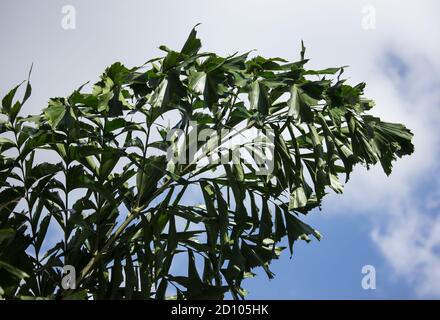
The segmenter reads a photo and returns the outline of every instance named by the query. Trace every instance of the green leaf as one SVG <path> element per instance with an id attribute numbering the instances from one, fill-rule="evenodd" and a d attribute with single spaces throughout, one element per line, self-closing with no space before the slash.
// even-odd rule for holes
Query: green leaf
<path id="1" fill-rule="evenodd" d="M 11 123 L 14 123 L 18 114 L 20 111 L 22 107 L 22 103 L 21 103 L 18 101 L 16 101 L 10 111 L 9 114 L 10 119 Z"/>
<path id="2" fill-rule="evenodd" d="M 162 79 L 160 83 L 149 97 L 148 102 L 154 108 L 164 108 L 168 107 L 174 103 L 178 103 L 185 94 L 186 93 L 185 89 L 182 84 L 176 71 L 172 70 L 168 72 L 166 77 Z"/>
<path id="3" fill-rule="evenodd" d="M 137 278 L 133 264 L 132 259 L 133 258 L 129 255 L 126 259 L 126 263 L 124 267 L 125 275 L 125 298 L 127 299 L 131 299 L 133 295 L 133 292 L 136 290 L 137 286 Z"/>
<path id="4" fill-rule="evenodd" d="M 29 168 L 26 177 L 26 183 L 27 187 L 31 187 L 36 181 L 42 178 L 50 175 L 54 175 L 64 169 L 61 163 L 55 164 L 48 163 L 46 162 L 42 162 L 33 167 Z"/>
<path id="5" fill-rule="evenodd" d="M 193 91 L 198 94 L 203 94 L 205 87 L 207 76 L 205 72 L 191 72 L 188 78 L 189 84 L 189 88 Z"/>
<path id="6" fill-rule="evenodd" d="M 330 185 L 333 190 L 337 193 L 342 193 L 343 191 L 343 186 L 336 174 L 332 174 L 330 173 L 329 175 Z"/>
<path id="7" fill-rule="evenodd" d="M 181 51 L 181 53 L 190 56 L 194 55 L 200 50 L 201 46 L 201 41 L 196 37 L 197 35 L 196 27 L 200 24 L 197 24 L 192 30 Z"/>
<path id="8" fill-rule="evenodd" d="M 18 89 L 21 85 L 23 83 L 20 83 L 20 84 L 16 86 L 11 90 L 9 91 L 7 95 L 3 97 L 2 102 L 2 113 L 4 113 L 9 114 L 9 113 L 11 109 L 13 100 L 16 93 Z"/>
<path id="9" fill-rule="evenodd" d="M 65 101 L 64 98 L 54 98 L 49 101 L 48 107 L 44 110 L 44 114 L 46 119 L 53 129 L 57 129 L 60 124 L 66 127 L 72 127 L 74 119 L 72 115 L 69 107 L 65 105 Z"/>
<path id="10" fill-rule="evenodd" d="M 8 241 L 14 237 L 15 233 L 15 231 L 11 228 L 3 228 L 1 229 L 0 230 L 0 244 L 1 246 L 4 241 Z"/>
<path id="11" fill-rule="evenodd" d="M 127 80 L 130 74 L 130 70 L 126 68 L 123 64 L 119 62 L 114 62 L 110 67 L 106 68 L 106 69 L 103 76 L 101 77 L 104 79 L 107 77 L 112 80 L 113 83 L 117 85 L 121 85 L 127 82 Z"/>
<path id="12" fill-rule="evenodd" d="M 51 216 L 50 215 L 46 215 L 48 216 L 45 216 L 40 224 L 39 229 L 35 243 L 35 249 L 38 253 L 40 250 L 42 245 L 44 240 L 45 240 L 48 228 L 51 220 Z"/>
<path id="13" fill-rule="evenodd" d="M 144 166 L 139 168 L 136 179 L 136 184 L 139 195 L 140 203 L 146 203 L 157 189 L 158 182 L 164 177 L 165 173 L 166 161 L 165 156 L 152 156 L 144 160 Z"/>
<path id="14" fill-rule="evenodd" d="M 2 269 L 9 273 L 18 279 L 22 279 L 30 277 L 29 276 L 27 273 L 9 264 L 3 261 L 0 261 L 0 270 Z"/>
<path id="15" fill-rule="evenodd" d="M 218 217 L 214 203 L 214 188 L 209 184 L 204 181 L 200 183 L 207 210 L 208 217 L 212 217 L 213 218 L 218 219 Z M 208 220 L 205 224 L 207 228 L 208 245 L 214 248 L 217 241 L 219 228 L 216 222 L 212 223 Z"/>
<path id="16" fill-rule="evenodd" d="M 103 152 L 101 158 L 101 163 L 99 171 L 100 178 L 103 179 L 107 178 L 110 174 L 116 165 L 119 161 L 123 153 L 124 152 L 119 152 L 112 150 L 114 152 Z"/>
<path id="17" fill-rule="evenodd" d="M 292 210 L 303 207 L 307 205 L 307 197 L 304 188 L 300 186 L 294 189 L 290 196 L 289 206 L 289 210 Z"/>
<path id="18" fill-rule="evenodd" d="M 0 137 L 0 151 L 3 152 L 12 148 L 15 147 L 16 144 L 11 140 L 5 137 Z"/>
<path id="19" fill-rule="evenodd" d="M 223 197 L 220 189 L 217 184 L 214 184 L 214 187 L 216 195 L 217 200 L 218 214 L 220 237 L 221 244 L 224 245 L 228 243 L 229 241 L 228 229 L 229 223 L 229 218 L 228 205 L 226 201 L 225 201 Z"/>
<path id="20" fill-rule="evenodd" d="M 314 235 L 317 240 L 321 240 L 321 236 L 319 232 L 308 225 L 301 221 L 293 215 L 286 211 L 285 214 L 287 234 L 288 235 L 289 247 L 291 255 L 293 254 L 293 244 L 297 239 L 301 239 L 306 241 L 310 241 L 307 235 Z"/>
<path id="21" fill-rule="evenodd" d="M 296 84 L 295 84 L 291 87 L 290 94 L 290 98 L 288 101 L 288 107 L 289 107 L 288 111 L 288 115 L 289 117 L 293 117 L 294 121 L 300 119 L 300 115 L 301 109 L 298 88 Z"/>
<path id="22" fill-rule="evenodd" d="M 11 187 L 5 189 L 0 192 L 0 217 L 4 217 L 4 215 L 9 215 L 12 213 L 16 206 L 25 194 L 24 189 L 23 187 Z"/>
<path id="23" fill-rule="evenodd" d="M 128 122 L 121 118 L 116 118 L 105 122 L 104 132 L 109 133 L 116 130 L 123 128 L 128 125 Z"/>
<path id="24" fill-rule="evenodd" d="M 256 80 L 252 83 L 251 88 L 249 94 L 249 98 L 250 104 L 252 109 L 258 110 L 261 114 L 266 115 L 268 114 L 268 112 L 270 105 L 267 88 L 261 82 L 261 81 Z"/>
<path id="25" fill-rule="evenodd" d="M 341 70 L 342 68 L 346 68 L 348 66 L 342 66 L 344 67 L 339 67 L 329 68 L 318 70 L 307 70 L 303 73 L 306 75 L 316 75 L 335 74 Z"/>
<path id="26" fill-rule="evenodd" d="M 260 226 L 260 231 L 259 236 L 261 241 L 262 241 L 267 238 L 269 238 L 272 232 L 273 223 L 272 221 L 272 217 L 267 203 L 267 199 L 262 199 L 262 212 Z"/>
<path id="27" fill-rule="evenodd" d="M 268 266 L 269 266 L 272 256 L 269 252 L 269 255 L 263 256 L 261 255 L 262 251 L 261 249 L 256 246 L 252 246 L 247 244 L 244 241 L 242 244 L 242 249 L 243 257 L 245 258 L 249 268 L 252 268 L 256 266 L 262 266 L 267 275 L 269 279 L 273 279 L 274 275 L 270 270 Z"/>
<path id="28" fill-rule="evenodd" d="M 86 300 L 87 298 L 87 290 L 81 290 L 75 292 L 69 293 L 62 299 L 64 300 Z"/>
<path id="29" fill-rule="evenodd" d="M 202 293 L 203 289 L 203 283 L 199 275 L 196 267 L 195 258 L 192 250 L 188 250 L 188 276 L 187 295 L 188 299 L 196 298 L 197 297 Z"/>
<path id="30" fill-rule="evenodd" d="M 113 93 L 112 97 L 108 102 L 108 108 L 109 106 L 108 113 L 109 117 L 115 117 L 122 116 L 123 114 L 124 105 L 122 101 L 121 100 L 121 95 L 120 86 L 116 85 L 113 89 Z"/>
<path id="31" fill-rule="evenodd" d="M 286 230 L 283 218 L 281 209 L 277 206 L 276 205 L 275 216 L 275 236 L 274 240 L 277 241 L 281 241 L 281 240 L 286 234 Z"/>

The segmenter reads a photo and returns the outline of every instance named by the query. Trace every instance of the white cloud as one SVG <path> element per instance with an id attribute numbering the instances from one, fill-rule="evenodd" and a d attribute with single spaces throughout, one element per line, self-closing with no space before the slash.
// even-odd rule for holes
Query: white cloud
<path id="1" fill-rule="evenodd" d="M 432 297 L 440 297 L 440 217 L 434 217 L 424 214 L 415 208 L 406 208 L 395 215 L 390 217 L 385 226 L 384 230 L 380 230 L 377 226 L 372 232 L 372 238 L 379 248 L 381 252 L 397 273 L 399 275 L 414 285 L 417 294 L 421 297 L 429 298 Z"/>

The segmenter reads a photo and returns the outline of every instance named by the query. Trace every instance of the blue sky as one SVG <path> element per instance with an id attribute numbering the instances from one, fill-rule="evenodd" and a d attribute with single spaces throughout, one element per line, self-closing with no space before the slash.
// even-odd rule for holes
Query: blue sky
<path id="1" fill-rule="evenodd" d="M 198 29 L 205 50 L 225 54 L 256 49 L 262 56 L 279 56 L 289 59 L 297 59 L 301 38 L 305 41 L 311 68 L 350 65 L 345 74 L 351 84 L 367 81 L 366 95 L 377 102 L 372 112 L 388 121 L 405 123 L 415 134 L 416 154 L 397 162 L 393 174 L 388 178 L 377 168 L 368 171 L 358 166 L 343 195 L 331 195 L 324 201 L 323 210 L 310 213 L 306 220 L 323 234 L 321 242 L 297 243 L 293 258 L 286 252 L 271 266 L 277 277 L 270 281 L 261 270 L 255 279 L 245 281 L 251 299 L 276 299 L 385 299 L 440 298 L 440 179 L 437 159 L 440 151 L 440 43 L 434 38 L 440 34 L 440 4 L 436 1 L 346 1 L 228 0 L 221 2 L 195 0 L 179 1 L 48 0 L 44 1 L 5 0 L 0 3 L 0 40 L 2 44 L 0 90 L 1 95 L 26 77 L 30 65 L 34 61 L 33 82 L 34 93 L 26 109 L 30 113 L 39 112 L 51 96 L 64 96 L 88 80 L 95 81 L 104 68 L 115 61 L 120 61 L 129 66 L 139 65 L 160 52 L 156 48 L 163 43 L 172 48 L 180 48 L 190 29 L 198 22 L 203 23 Z M 361 286 L 361 268 L 366 264 L 376 267 L 376 290 L 363 290 Z M 76 10 L 76 29 L 64 30 L 61 26 L 63 5 L 73 5 Z"/>
<path id="2" fill-rule="evenodd" d="M 273 262 L 273 271 L 277 276 L 269 281 L 263 272 L 259 272 L 258 277 L 249 281 L 246 288 L 250 291 L 249 298 L 258 299 L 358 299 L 407 299 L 414 298 L 414 294 L 406 282 L 392 276 L 392 271 L 386 264 L 369 237 L 371 223 L 366 217 L 338 216 L 331 216 L 333 212 L 329 211 L 320 213 L 314 213 L 315 217 L 309 221 L 324 235 L 321 242 L 314 241 L 310 243 L 296 243 L 293 257 L 289 260 L 289 253 L 285 252 L 281 260 Z M 376 270 L 376 290 L 364 290 L 360 284 L 363 276 L 361 272 L 363 265 L 373 265 Z"/>

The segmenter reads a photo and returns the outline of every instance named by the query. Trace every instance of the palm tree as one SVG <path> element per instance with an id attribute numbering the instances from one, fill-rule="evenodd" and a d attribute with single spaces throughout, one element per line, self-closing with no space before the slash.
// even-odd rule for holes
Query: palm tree
<path id="1" fill-rule="evenodd" d="M 200 53 L 201 45 L 194 27 L 180 52 L 161 46 L 164 56 L 130 69 L 118 62 L 107 68 L 90 93 L 83 93 L 84 85 L 67 97 L 50 99 L 47 107 L 38 115 L 20 117 L 20 109 L 32 93 L 28 78 L 23 100 L 15 100 L 19 85 L 2 99 L 0 152 L 0 296 L 5 298 L 92 299 L 222 299 L 228 291 L 234 299 L 244 298 L 246 291 L 242 286 L 243 279 L 255 276 L 251 270 L 261 266 L 269 278 L 274 277 L 269 267 L 273 259 L 277 259 L 284 248 L 277 245 L 286 237 L 291 255 L 294 241 L 321 237 L 318 231 L 300 220 L 301 216 L 319 206 L 328 188 L 338 193 L 343 192 L 342 173 L 346 183 L 355 164 L 372 165 L 379 162 L 387 175 L 391 173 L 393 159 L 413 153 L 412 133 L 402 125 L 384 122 L 367 113 L 375 104 L 362 96 L 365 83 L 350 86 L 341 78 L 344 68 L 307 70 L 303 44 L 299 61 L 289 62 L 280 58 L 249 57 L 250 53 L 222 57 L 213 53 Z M 62 271 L 67 265 L 78 272 L 66 282 Z"/>

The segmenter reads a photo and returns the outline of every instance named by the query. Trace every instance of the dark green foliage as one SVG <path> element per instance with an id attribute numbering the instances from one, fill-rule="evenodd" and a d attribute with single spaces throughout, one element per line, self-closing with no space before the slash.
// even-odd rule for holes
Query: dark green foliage
<path id="1" fill-rule="evenodd" d="M 379 162 L 388 176 L 395 158 L 413 153 L 412 133 L 402 125 L 384 122 L 366 113 L 373 107 L 373 102 L 362 97 L 365 84 L 350 85 L 340 78 L 343 68 L 306 71 L 303 46 L 300 61 L 291 63 L 279 58 L 248 58 L 248 54 L 222 57 L 212 53 L 200 53 L 201 43 L 193 29 L 180 52 L 161 46 L 166 56 L 151 60 L 143 66 L 129 69 L 117 62 L 108 68 L 89 94 L 80 88 L 67 97 L 51 99 L 41 114 L 27 117 L 20 116 L 20 110 L 32 91 L 28 80 L 23 99 L 16 99 L 18 85 L 2 99 L 0 133 L 0 296 L 5 298 L 94 299 L 162 299 L 167 298 L 222 299 L 227 291 L 236 299 L 245 297 L 242 280 L 253 276 L 252 269 L 261 266 L 270 278 L 274 276 L 268 267 L 282 252 L 279 242 L 286 238 L 291 254 L 296 240 L 310 241 L 310 235 L 320 240 L 320 233 L 300 220 L 302 215 L 319 206 L 329 188 L 340 194 L 344 190 L 338 176 L 344 173 L 346 182 L 356 163 L 370 166 Z M 192 163 L 171 163 L 166 156 L 167 148 L 175 146 L 165 138 L 172 128 L 181 128 L 187 137 L 191 121 L 216 132 L 232 128 L 256 128 L 274 132 L 273 171 L 259 176 L 255 167 L 240 156 L 234 164 L 209 162 L 201 167 Z M 61 285 L 63 265 L 73 265 L 77 271 L 76 290 L 62 290 Z M 188 264 L 180 273 L 172 266 L 178 256 Z M 257 157 L 262 153 L 253 142 L 243 146 Z M 197 150 L 209 150 L 208 142 L 197 142 Z M 180 153 L 188 153 L 188 145 Z"/>

